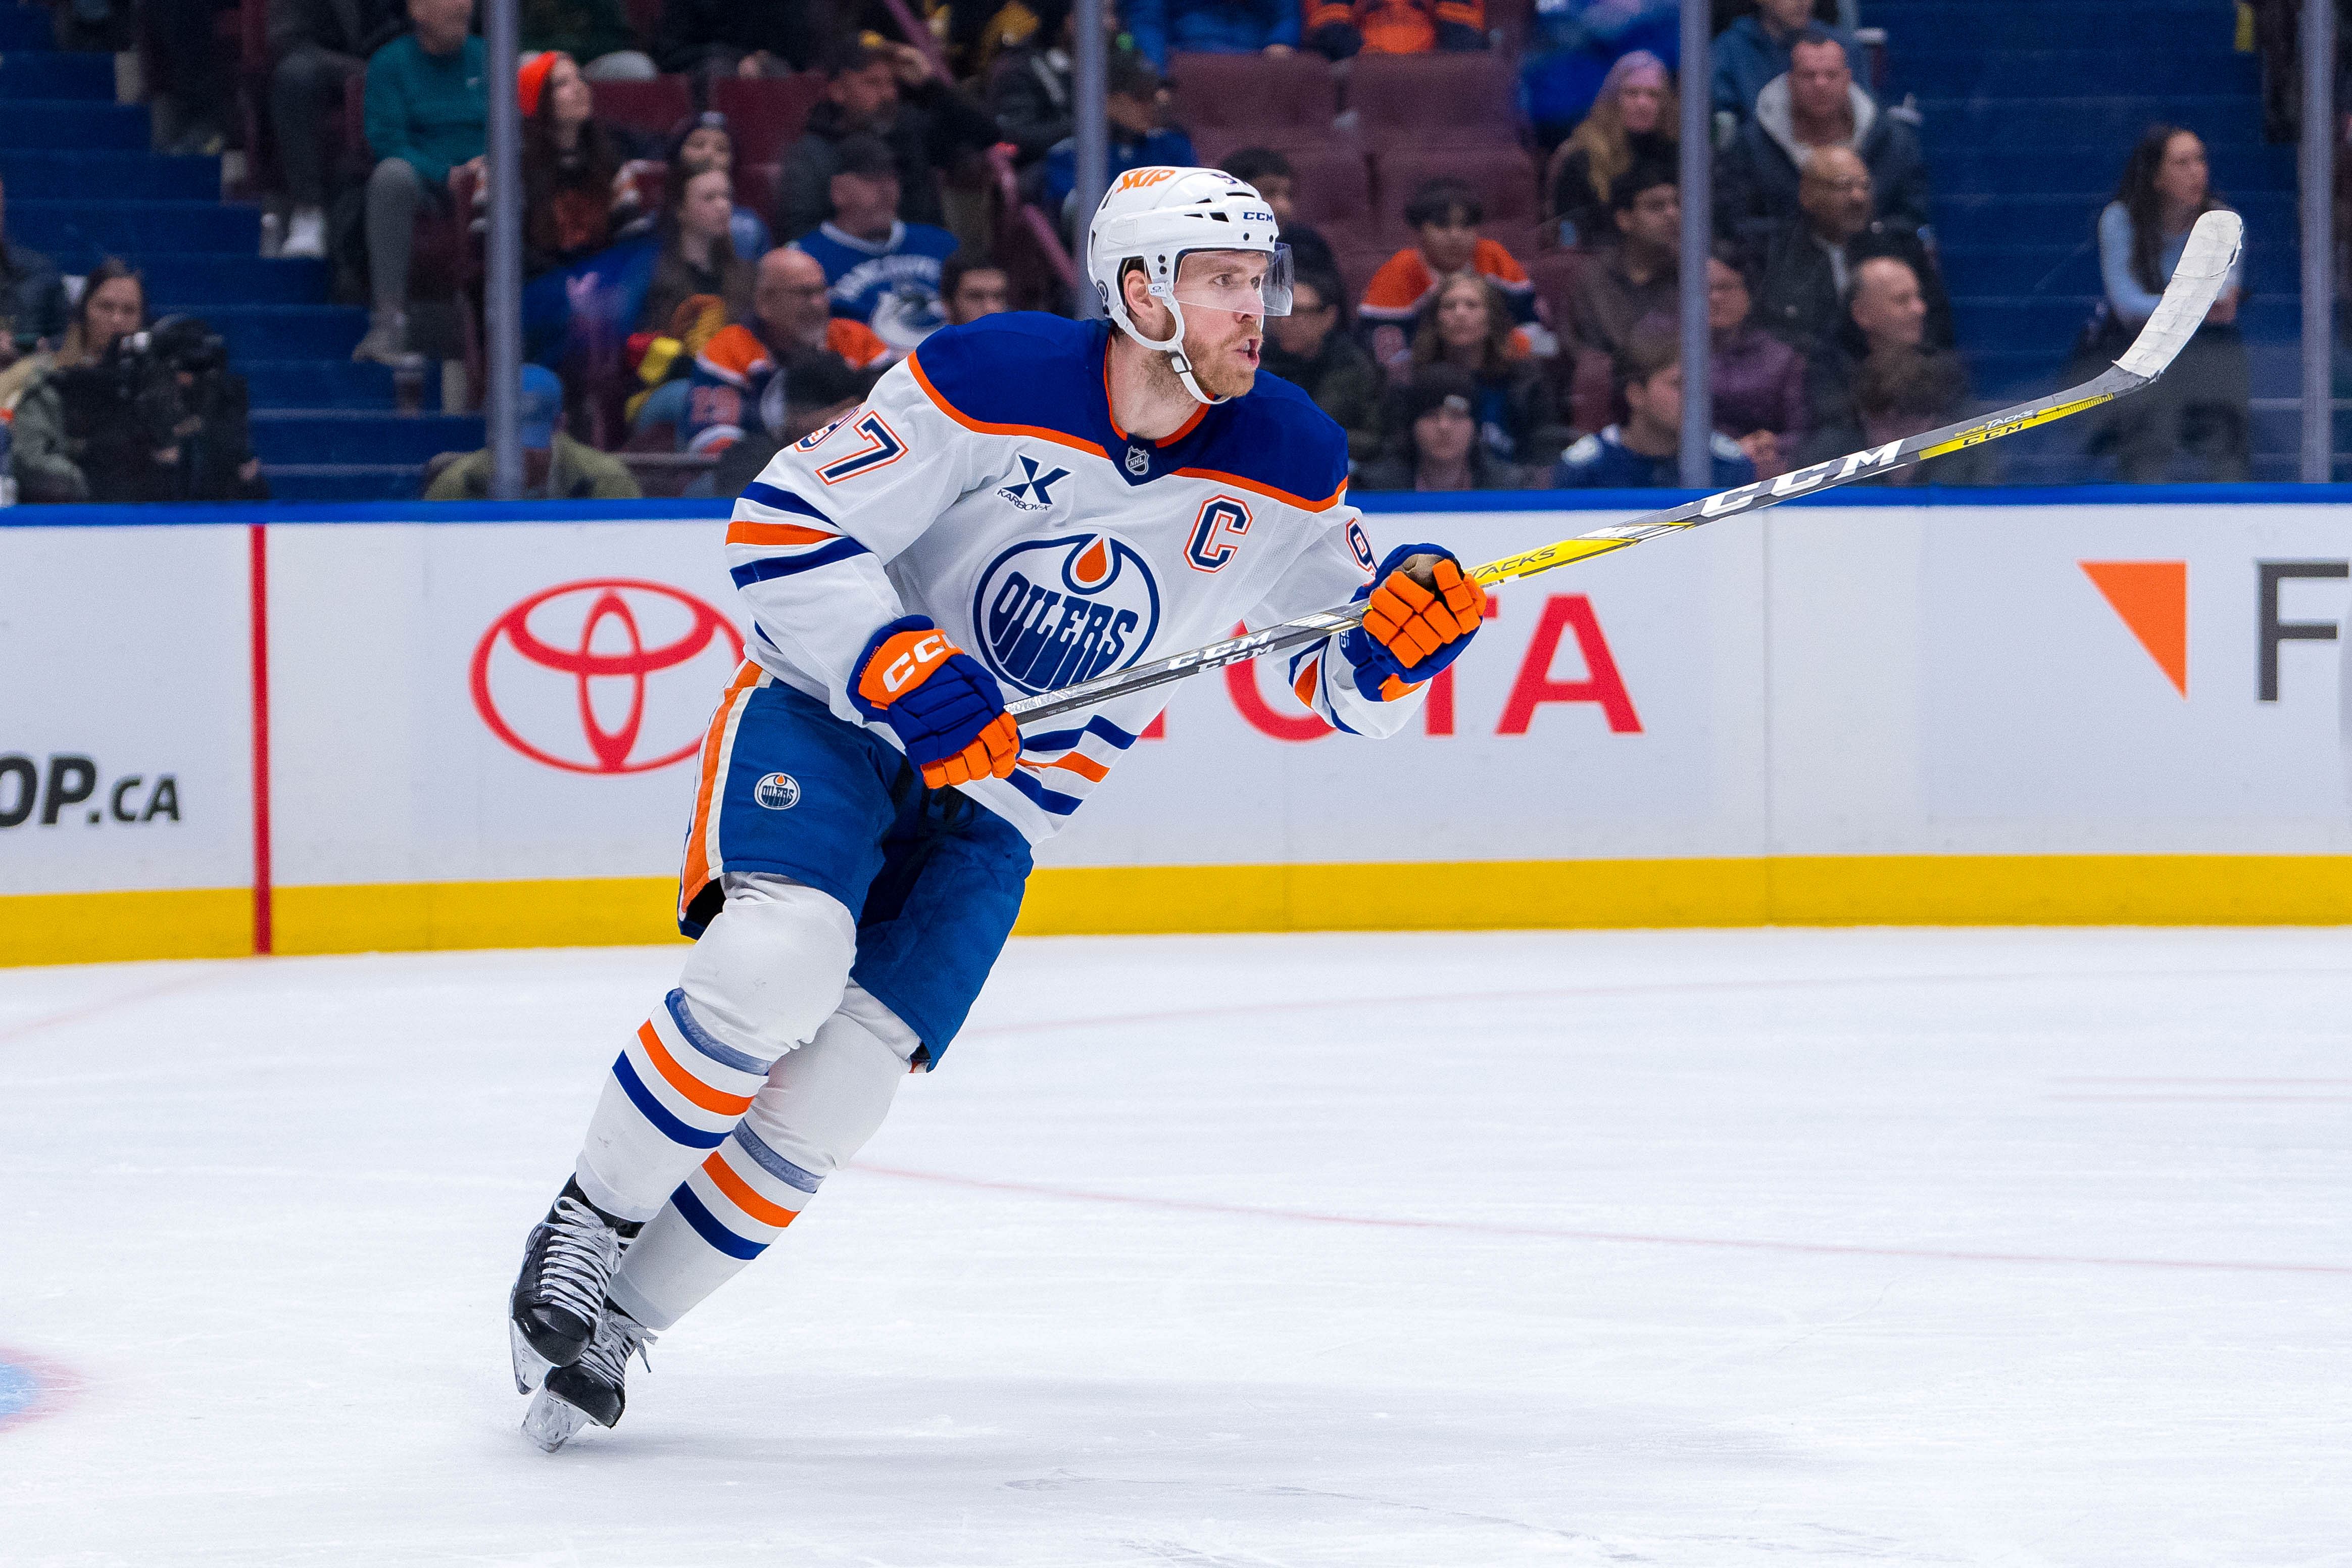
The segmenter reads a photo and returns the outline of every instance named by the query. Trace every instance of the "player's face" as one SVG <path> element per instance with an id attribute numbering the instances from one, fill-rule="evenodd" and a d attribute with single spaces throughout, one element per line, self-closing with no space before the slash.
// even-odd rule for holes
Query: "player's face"
<path id="1" fill-rule="evenodd" d="M 1186 255 L 1180 263 L 1175 294 L 1184 306 L 1184 352 L 1204 393 L 1215 397 L 1236 396 L 1250 391 L 1260 362 L 1265 309 L 1264 295 L 1270 259 L 1265 253 L 1250 251 L 1208 251 Z"/>

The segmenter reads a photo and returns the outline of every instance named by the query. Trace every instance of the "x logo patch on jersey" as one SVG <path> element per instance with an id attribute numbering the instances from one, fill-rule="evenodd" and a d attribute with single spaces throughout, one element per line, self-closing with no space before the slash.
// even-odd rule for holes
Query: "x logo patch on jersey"
<path id="1" fill-rule="evenodd" d="M 1023 482 L 1000 489 L 999 495 L 1023 510 L 1047 510 L 1053 503 L 1050 487 L 1068 476 L 1068 469 L 1058 468 L 1041 473 L 1038 460 L 1023 454 L 1019 459 L 1024 468 L 1026 478 Z"/>

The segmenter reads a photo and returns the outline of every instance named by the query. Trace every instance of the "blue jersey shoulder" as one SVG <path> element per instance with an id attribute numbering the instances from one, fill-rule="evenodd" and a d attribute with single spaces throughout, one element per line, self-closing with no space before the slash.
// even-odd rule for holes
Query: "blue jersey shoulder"
<path id="1" fill-rule="evenodd" d="M 913 357 L 916 368 L 933 394 L 967 420 L 988 425 L 1016 425 L 1069 433 L 1097 441 L 1102 399 L 1101 366 L 1106 324 L 1077 321 L 1041 312 L 1003 312 L 936 331 L 925 339 Z"/>
<path id="2" fill-rule="evenodd" d="M 1269 373 L 1260 372 L 1250 394 L 1211 411 L 1200 450 L 1184 453 L 1184 465 L 1230 474 L 1319 506 L 1338 494 L 1349 473 L 1346 433 L 1303 389 Z"/>

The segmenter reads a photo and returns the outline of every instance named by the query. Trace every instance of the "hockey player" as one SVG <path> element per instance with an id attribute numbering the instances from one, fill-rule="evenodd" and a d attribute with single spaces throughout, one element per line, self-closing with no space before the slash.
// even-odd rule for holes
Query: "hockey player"
<path id="1" fill-rule="evenodd" d="M 1345 495 L 1346 437 L 1302 392 L 1257 372 L 1265 318 L 1288 309 L 1288 258 L 1259 194 L 1217 170 L 1148 166 L 1120 175 L 1089 225 L 1087 266 L 1109 322 L 1008 313 L 939 331 L 884 376 L 862 408 L 781 452 L 736 503 L 725 547 L 754 628 L 750 657 L 723 695 L 704 742 L 677 910 L 681 931 L 698 939 L 680 978 L 613 1062 L 572 1178 L 530 1237 L 509 1308 L 518 1387 L 541 1382 L 524 1429 L 551 1451 L 590 1420 L 610 1426 L 622 1415 L 625 1362 L 768 1246 L 877 1128 L 903 1076 L 938 1068 L 1013 924 L 1034 845 L 1060 829 L 1166 702 L 1167 686 L 1103 701 L 1087 715 L 1023 733 L 1004 710 L 1005 693 L 1038 694 L 1253 626 L 1369 597 L 1364 624 L 1292 656 L 1287 676 L 1298 700 L 1338 730 L 1385 737 L 1410 720 L 1425 679 L 1457 658 L 1477 629 L 1485 595 L 1443 549 L 1410 544 L 1378 559 Z"/>

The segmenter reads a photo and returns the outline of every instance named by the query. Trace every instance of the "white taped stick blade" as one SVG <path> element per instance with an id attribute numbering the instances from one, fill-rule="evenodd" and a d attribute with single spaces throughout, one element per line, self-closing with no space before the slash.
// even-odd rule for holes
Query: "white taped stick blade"
<path id="1" fill-rule="evenodd" d="M 2233 212 L 2215 211 L 2201 215 L 2192 229 L 2177 267 L 2156 310 L 2126 352 L 2115 363 L 2126 373 L 2152 380 L 2162 374 L 2203 322 L 2236 258 L 2242 229 L 2242 220 Z"/>

